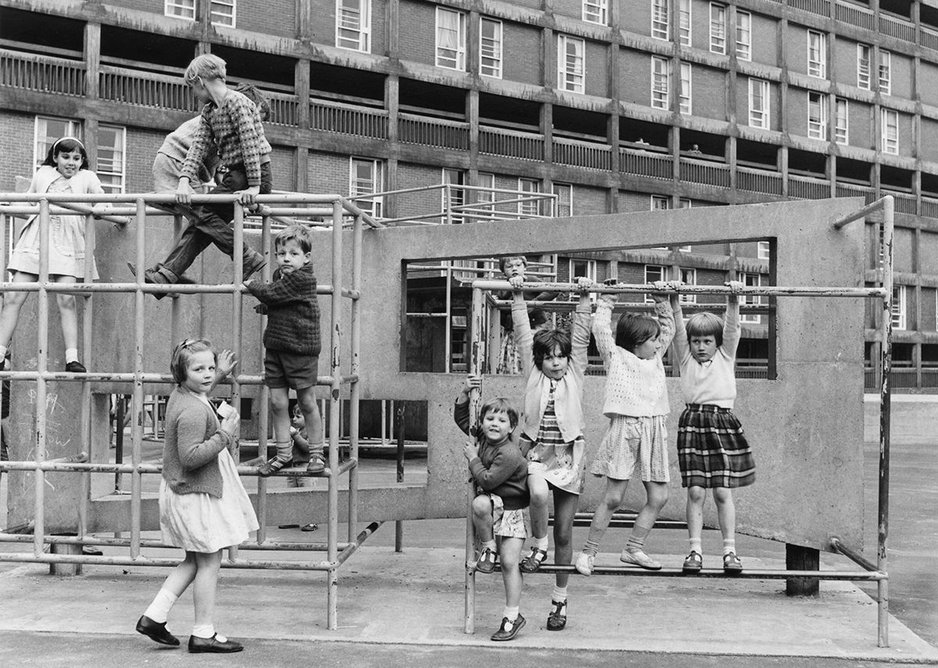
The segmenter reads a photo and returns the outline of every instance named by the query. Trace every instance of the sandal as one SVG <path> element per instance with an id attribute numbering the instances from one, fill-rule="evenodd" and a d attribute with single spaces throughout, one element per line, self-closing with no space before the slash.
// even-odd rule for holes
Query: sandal
<path id="1" fill-rule="evenodd" d="M 490 548 L 487 547 L 482 549 L 476 568 L 479 572 L 488 574 L 494 572 L 496 563 L 496 553 Z"/>
<path id="2" fill-rule="evenodd" d="M 287 468 L 293 465 L 293 460 L 282 461 L 275 456 L 274 457 L 258 467 L 257 473 L 262 477 L 267 477 L 285 468 Z"/>
<path id="3" fill-rule="evenodd" d="M 307 472 L 312 473 L 320 473 L 324 472 L 326 465 L 323 455 L 317 453 L 312 455 L 311 454 L 307 468 Z"/>
<path id="4" fill-rule="evenodd" d="M 547 630 L 552 631 L 559 631 L 564 629 L 567 621 L 566 609 L 567 601 L 565 600 L 561 601 L 551 600 L 552 607 L 547 620 Z"/>
<path id="5" fill-rule="evenodd" d="M 548 551 L 532 546 L 530 554 L 521 561 L 520 566 L 521 571 L 527 573 L 533 573 L 537 571 L 542 563 L 546 560 Z"/>
<path id="6" fill-rule="evenodd" d="M 694 550 L 690 552 L 690 553 L 684 561 L 682 571 L 686 574 L 695 574 L 700 572 L 702 568 L 702 556 Z"/>
<path id="7" fill-rule="evenodd" d="M 728 552 L 723 557 L 723 569 L 726 574 L 737 575 L 741 573 L 743 569 L 741 562 L 735 552 Z"/>

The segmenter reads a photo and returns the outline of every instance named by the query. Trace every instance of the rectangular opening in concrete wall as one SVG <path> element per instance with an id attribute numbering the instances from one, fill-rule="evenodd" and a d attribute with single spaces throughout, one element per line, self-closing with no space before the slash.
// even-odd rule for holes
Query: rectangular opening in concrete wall
<path id="1" fill-rule="evenodd" d="M 371 106 L 384 107 L 385 85 L 386 76 L 382 73 L 363 70 L 354 70 L 354 76 L 350 76 L 349 69 L 313 61 L 310 65 L 310 92 L 312 96 L 358 103 L 363 102 Z"/>
<path id="2" fill-rule="evenodd" d="M 196 41 L 105 25 L 101 26 L 101 55 L 102 63 L 150 70 L 172 74 L 181 74 L 196 55 Z M 169 72 L 164 68 L 172 68 Z"/>
<path id="3" fill-rule="evenodd" d="M 3 7 L 0 10 L 0 40 L 6 48 L 62 57 L 82 58 L 84 35 L 84 22 L 48 14 L 42 14 Z"/>
<path id="4" fill-rule="evenodd" d="M 624 146 L 631 146 L 637 149 L 644 149 L 649 150 L 670 148 L 670 140 L 671 126 L 665 124 L 649 122 L 625 117 L 619 117 L 619 125 L 620 143 Z"/>

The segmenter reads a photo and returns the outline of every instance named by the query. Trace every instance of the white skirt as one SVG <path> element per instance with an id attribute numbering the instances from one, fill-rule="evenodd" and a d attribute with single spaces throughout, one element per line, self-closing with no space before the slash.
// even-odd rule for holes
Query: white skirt
<path id="1" fill-rule="evenodd" d="M 223 493 L 220 499 L 205 493 L 176 494 L 169 486 L 164 479 L 161 483 L 159 500 L 160 512 L 160 524 L 163 541 L 191 552 L 210 553 L 246 541 L 251 531 L 257 530 L 259 526 L 254 509 L 238 475 L 235 464 L 228 450 L 224 449 L 217 455 L 223 483 Z"/>

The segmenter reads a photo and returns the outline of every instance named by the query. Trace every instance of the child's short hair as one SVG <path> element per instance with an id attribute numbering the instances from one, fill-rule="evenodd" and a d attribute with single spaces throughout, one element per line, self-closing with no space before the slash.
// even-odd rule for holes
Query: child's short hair
<path id="1" fill-rule="evenodd" d="M 199 79 L 226 80 L 226 62 L 219 57 L 213 54 L 202 54 L 193 59 L 188 66 L 185 73 L 184 78 L 185 83 L 190 86 L 198 82 Z"/>
<path id="2" fill-rule="evenodd" d="M 479 422 L 481 422 L 488 412 L 506 413 L 508 417 L 511 429 L 513 430 L 517 427 L 519 420 L 519 415 L 509 399 L 502 397 L 498 397 L 490 400 L 483 404 L 479 413 Z"/>
<path id="3" fill-rule="evenodd" d="M 620 317 L 617 324 L 615 342 L 617 346 L 631 352 L 638 346 L 660 334 L 660 326 L 657 320 L 649 316 L 642 314 L 625 313 Z"/>
<path id="4" fill-rule="evenodd" d="M 569 332 L 557 329 L 546 329 L 535 332 L 533 339 L 532 352 L 535 366 L 540 369 L 545 357 L 553 353 L 555 348 L 559 348 L 561 355 L 565 357 L 570 357 L 572 352 L 572 345 Z"/>
<path id="5" fill-rule="evenodd" d="M 526 268 L 527 266 L 527 259 L 523 256 L 507 256 L 499 258 L 499 268 L 502 273 L 505 273 L 505 267 L 508 262 L 513 260 L 520 259 Z"/>
<path id="6" fill-rule="evenodd" d="M 67 136 L 58 139 L 51 145 L 43 162 L 42 165 L 56 167 L 55 157 L 60 153 L 69 153 L 75 150 L 79 151 L 82 157 L 82 163 L 79 169 L 90 169 L 86 149 L 80 140 L 74 137 Z"/>
<path id="7" fill-rule="evenodd" d="M 548 322 L 549 318 L 548 314 L 543 309 L 537 308 L 533 308 L 529 310 L 529 323 L 532 330 L 536 329 L 542 325 L 546 324 Z"/>
<path id="8" fill-rule="evenodd" d="M 723 323 L 719 316 L 710 312 L 700 312 L 692 315 L 688 320 L 685 327 L 688 337 L 714 336 L 717 347 L 722 346 L 723 338 Z"/>
<path id="9" fill-rule="evenodd" d="M 173 351 L 170 368 L 174 382 L 181 385 L 186 380 L 188 361 L 194 353 L 206 351 L 212 351 L 215 358 L 217 359 L 210 341 L 206 339 L 189 339 L 187 338 L 178 344 Z"/>
<path id="10" fill-rule="evenodd" d="M 281 248 L 291 241 L 295 241 L 300 247 L 303 253 L 309 253 L 312 248 L 312 238 L 310 232 L 306 227 L 296 224 L 286 227 L 280 231 L 275 238 L 275 248 Z"/>
<path id="11" fill-rule="evenodd" d="M 241 83 L 235 88 L 236 92 L 241 93 L 253 102 L 258 110 L 262 121 L 268 120 L 270 116 L 270 104 L 267 97 L 253 84 L 245 83 Z"/>

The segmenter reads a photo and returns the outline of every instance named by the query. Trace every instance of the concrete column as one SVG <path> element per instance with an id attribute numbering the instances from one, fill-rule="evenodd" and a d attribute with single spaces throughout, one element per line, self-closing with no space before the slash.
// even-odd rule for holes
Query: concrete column
<path id="1" fill-rule="evenodd" d="M 296 0 L 295 8 L 296 16 L 296 34 L 298 39 L 305 42 L 311 41 L 312 37 L 311 25 L 310 0 Z"/>
<path id="2" fill-rule="evenodd" d="M 818 571 L 820 567 L 819 549 L 811 548 L 790 544 L 786 544 L 786 570 Z M 786 579 L 786 596 L 819 596 L 819 579 L 808 577 L 794 577 Z"/>
<path id="3" fill-rule="evenodd" d="M 96 99 L 99 95 L 100 59 L 101 37 L 101 24 L 88 22 L 85 26 L 84 35 L 84 58 L 86 71 L 85 78 L 85 96 L 89 99 Z"/>

